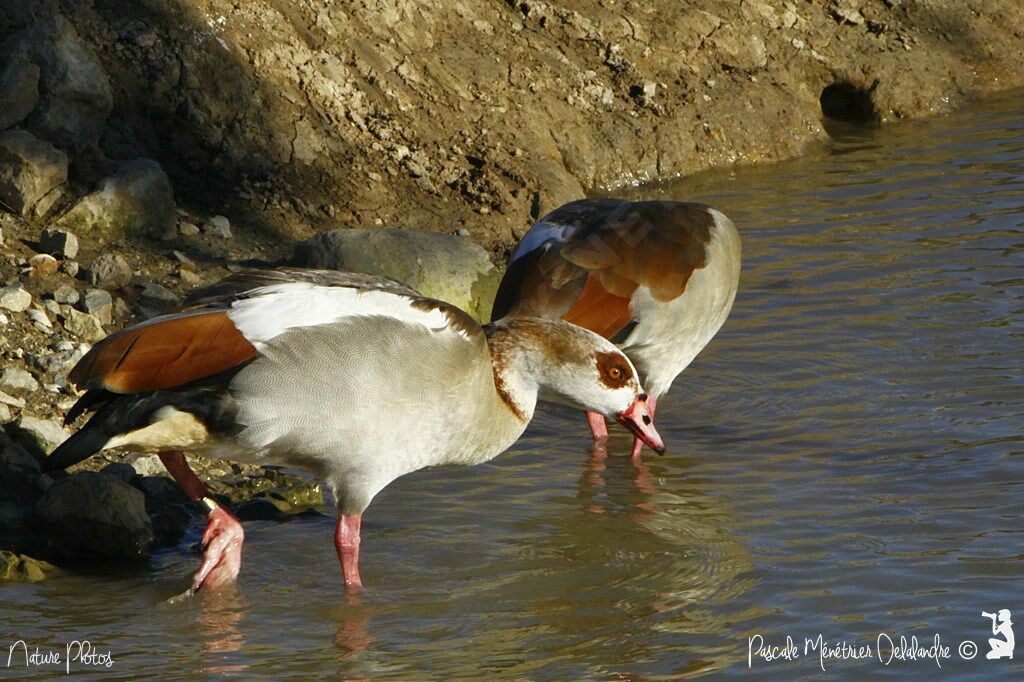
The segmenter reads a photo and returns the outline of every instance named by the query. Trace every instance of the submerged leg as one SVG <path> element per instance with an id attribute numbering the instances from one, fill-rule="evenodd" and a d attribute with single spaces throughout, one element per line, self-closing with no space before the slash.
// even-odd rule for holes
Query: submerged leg
<path id="1" fill-rule="evenodd" d="M 207 512 L 207 526 L 202 539 L 204 549 L 203 560 L 193 579 L 193 590 L 203 587 L 217 588 L 234 583 L 239 573 L 241 562 L 241 553 L 244 537 L 242 526 L 232 514 L 212 500 L 205 485 L 190 469 L 183 453 L 174 451 L 160 453 L 159 457 L 168 471 L 191 499 L 203 505 Z"/>
<path id="2" fill-rule="evenodd" d="M 593 435 L 594 440 L 602 441 L 608 439 L 608 433 L 604 417 L 599 413 L 587 411 L 586 414 L 587 420 Z"/>
<path id="3" fill-rule="evenodd" d="M 641 461 L 641 451 L 644 444 L 639 438 L 634 438 L 634 441 L 631 456 L 633 463 L 639 465 Z M 646 402 L 649 415 L 652 421 L 654 420 L 657 401 L 657 397 L 653 395 L 649 395 Z"/>
<path id="4" fill-rule="evenodd" d="M 361 588 L 362 584 L 358 568 L 360 537 L 361 514 L 347 515 L 339 513 L 334 539 L 337 552 L 342 568 L 346 588 Z"/>

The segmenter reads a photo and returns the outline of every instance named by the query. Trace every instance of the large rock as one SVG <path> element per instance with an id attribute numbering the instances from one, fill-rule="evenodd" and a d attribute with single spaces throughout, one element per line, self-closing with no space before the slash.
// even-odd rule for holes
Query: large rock
<path id="1" fill-rule="evenodd" d="M 426 296 L 448 302 L 464 310 L 479 321 L 487 321 L 500 276 L 482 248 L 463 237 L 423 231 L 394 229 L 343 229 L 323 233 L 299 244 L 296 249 L 294 263 L 301 266 L 383 275 L 407 284 Z"/>
<path id="2" fill-rule="evenodd" d="M 20 122 L 34 109 L 39 97 L 38 87 L 40 70 L 36 64 L 20 61 L 11 61 L 0 75 L 0 130 L 5 130 Z"/>
<path id="3" fill-rule="evenodd" d="M 79 559 L 91 557 L 137 558 L 146 556 L 155 538 L 152 523 L 146 511 L 144 494 L 115 476 L 102 472 L 80 471 L 65 479 L 54 482 L 35 505 L 34 525 L 45 533 L 53 553 L 68 559 Z"/>
<path id="4" fill-rule="evenodd" d="M 59 222 L 63 226 L 73 229 L 99 231 L 117 234 L 132 233 L 141 236 L 159 237 L 175 225 L 175 207 L 170 180 L 158 163 L 149 159 L 135 159 L 122 165 L 117 172 L 103 179 L 96 190 L 79 201 Z"/>
<path id="5" fill-rule="evenodd" d="M 24 216 L 29 216 L 36 205 L 50 192 L 67 181 L 69 163 L 67 155 L 47 142 L 38 139 L 29 132 L 21 130 L 11 130 L 0 135 L 0 201 Z"/>
<path id="6" fill-rule="evenodd" d="M 4 45 L 9 60 L 32 63 L 39 67 L 39 101 L 25 122 L 25 126 L 41 137 L 64 149 L 71 150 L 81 149 L 95 144 L 112 110 L 113 98 L 109 80 L 94 52 L 79 36 L 71 24 L 62 16 L 56 14 L 40 21 L 10 38 Z"/>

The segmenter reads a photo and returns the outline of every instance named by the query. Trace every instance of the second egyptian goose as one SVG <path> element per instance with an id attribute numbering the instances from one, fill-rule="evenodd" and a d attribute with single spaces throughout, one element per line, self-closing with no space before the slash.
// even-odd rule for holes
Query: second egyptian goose
<path id="1" fill-rule="evenodd" d="M 191 307 L 157 317 L 114 334 L 96 344 L 74 369 L 69 378 L 87 391 L 68 417 L 95 410 L 89 422 L 55 450 L 45 463 L 48 470 L 61 469 L 109 447 L 157 453 L 184 490 L 209 511 L 203 561 L 192 582 L 195 589 L 234 582 L 240 568 L 243 531 L 235 517 L 211 500 L 207 489 L 189 468 L 182 451 L 255 463 L 290 465 L 307 469 L 333 489 L 339 510 L 335 542 L 347 587 L 361 586 L 358 564 L 361 515 L 378 492 L 401 475 L 432 465 L 484 463 L 517 441 L 533 414 L 538 391 L 545 390 L 585 409 L 616 418 L 656 450 L 664 448 L 646 409 L 645 398 L 633 365 L 616 347 L 596 334 L 565 322 L 523 318 L 482 327 L 452 305 L 418 296 L 412 290 L 386 279 L 335 272 L 286 269 L 241 272 L 200 294 Z"/>
<path id="2" fill-rule="evenodd" d="M 560 319 L 582 326 L 616 342 L 634 363 L 649 393 L 648 408 L 653 418 L 658 400 L 724 324 L 737 292 L 741 263 L 741 242 L 733 222 L 722 213 L 704 204 L 669 201 L 628 201 L 611 198 L 572 201 L 546 215 L 528 231 L 513 252 L 495 298 L 492 319 L 519 315 Z M 608 438 L 603 416 L 590 411 L 588 418 L 595 440 Z M 632 456 L 637 461 L 644 441 L 635 438 Z"/>

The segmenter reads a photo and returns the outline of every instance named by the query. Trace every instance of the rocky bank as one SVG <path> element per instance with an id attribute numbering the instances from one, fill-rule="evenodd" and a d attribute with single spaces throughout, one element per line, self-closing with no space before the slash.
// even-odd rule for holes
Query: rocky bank
<path id="1" fill-rule="evenodd" d="M 69 475 L 41 476 L 38 461 L 69 433 L 62 419 L 78 395 L 66 374 L 92 343 L 121 326 L 176 305 L 193 289 L 241 267 L 285 263 L 385 273 L 485 318 L 499 273 L 494 266 L 537 217 L 562 202 L 627 183 L 671 177 L 718 165 L 778 160 L 825 136 L 836 121 L 863 126 L 946 111 L 974 95 L 1024 84 L 1024 9 L 1017 0 L 813 0 L 510 2 L 300 2 L 192 0 L 134 2 L 31 0 L 0 3 L 0 431 L 0 579 L 39 579 L 54 567 L 25 554 L 65 565 L 80 560 L 143 558 L 156 546 L 178 542 L 196 514 L 154 458 L 113 453 L 91 459 Z M 323 495 L 305 480 L 272 470 L 195 460 L 199 474 L 245 518 L 282 516 L 318 508 Z"/>

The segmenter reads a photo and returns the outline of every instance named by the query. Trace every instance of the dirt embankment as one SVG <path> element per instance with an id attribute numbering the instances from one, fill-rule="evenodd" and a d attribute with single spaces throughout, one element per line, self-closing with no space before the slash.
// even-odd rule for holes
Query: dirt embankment
<path id="1" fill-rule="evenodd" d="M 100 158 L 154 157 L 170 174 L 179 205 L 219 212 L 283 238 L 304 237 L 327 226 L 404 226 L 451 232 L 467 227 L 474 239 L 496 254 L 509 246 L 540 213 L 584 193 L 624 183 L 669 177 L 723 164 L 774 160 L 798 154 L 808 141 L 825 137 L 821 111 L 867 123 L 945 112 L 971 94 L 1024 84 L 1024 10 L 1018 0 L 738 0 L 522 2 L 412 1 L 333 3 L 320 0 L 199 0 L 119 2 L 65 0 L 55 4 L 97 54 L 112 84 L 113 110 L 99 141 Z M 30 24 L 45 10 L 31 2 L 7 12 L 2 28 L 9 34 Z M 86 185 L 97 180 L 96 163 L 79 162 L 71 174 Z"/>

